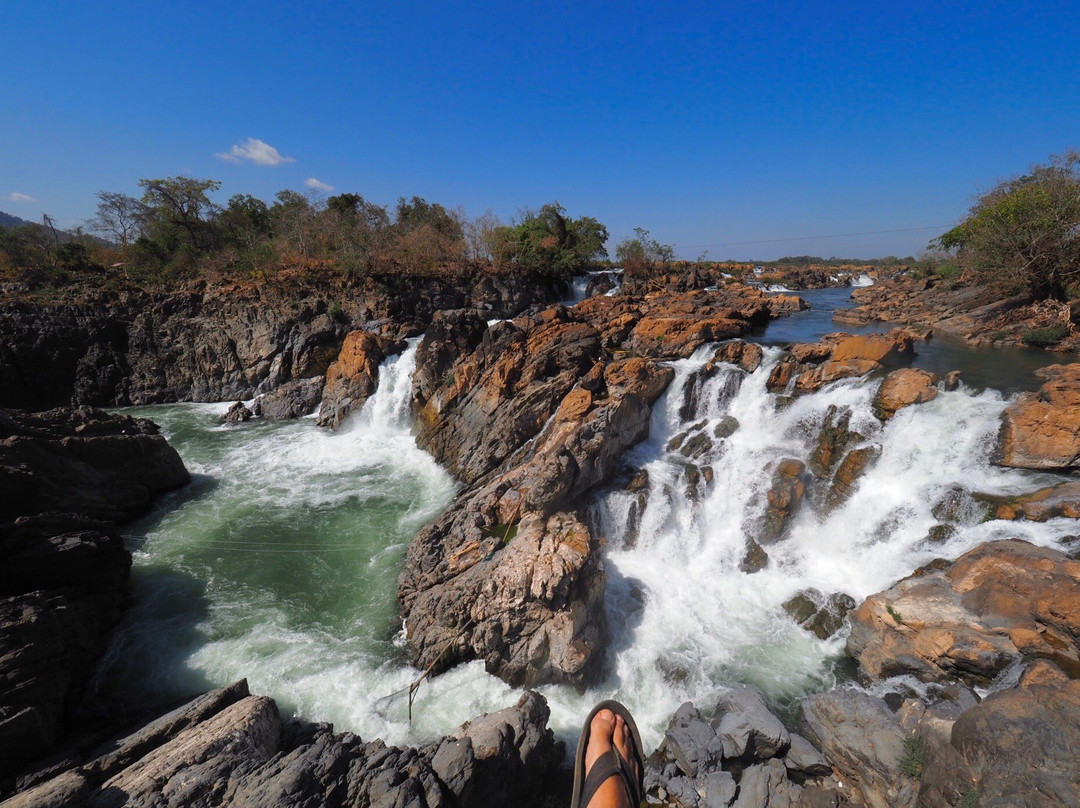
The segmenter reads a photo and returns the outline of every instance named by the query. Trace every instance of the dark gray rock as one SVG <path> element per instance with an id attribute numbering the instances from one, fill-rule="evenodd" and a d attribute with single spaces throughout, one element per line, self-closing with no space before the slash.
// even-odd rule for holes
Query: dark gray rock
<path id="1" fill-rule="evenodd" d="M 795 804 L 801 793 L 801 787 L 787 780 L 785 767 L 779 760 L 773 759 L 749 767 L 743 771 L 739 784 L 739 794 L 732 808 L 790 808 Z"/>
<path id="2" fill-rule="evenodd" d="M 283 420 L 296 418 L 312 413 L 320 404 L 325 379 L 322 375 L 310 378 L 295 380 L 285 383 L 271 392 L 256 399 L 254 406 L 261 417 L 272 420 Z"/>
<path id="3" fill-rule="evenodd" d="M 236 401 L 220 419 L 221 423 L 229 425 L 236 425 L 247 422 L 256 414 L 241 401 Z"/>
<path id="4" fill-rule="evenodd" d="M 796 733 L 790 733 L 790 745 L 782 760 L 789 772 L 808 777 L 821 777 L 831 775 L 832 767 L 821 753 L 804 737 Z"/>
<path id="5" fill-rule="evenodd" d="M 785 754 L 790 743 L 790 735 L 779 719 L 769 711 L 761 696 L 754 688 L 740 687 L 723 696 L 718 703 L 713 724 L 723 746 L 724 759 L 742 757 L 748 754 L 753 759 L 764 760 Z"/>

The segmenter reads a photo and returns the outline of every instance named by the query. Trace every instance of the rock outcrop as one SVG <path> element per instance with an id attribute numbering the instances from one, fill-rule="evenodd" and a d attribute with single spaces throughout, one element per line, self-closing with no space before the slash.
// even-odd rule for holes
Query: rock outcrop
<path id="1" fill-rule="evenodd" d="M 76 702 L 103 647 L 106 634 L 120 618 L 132 559 L 114 525 L 148 511 L 154 496 L 187 483 L 189 476 L 179 457 L 152 422 L 81 408 L 35 413 L 0 410 L 0 684 L 0 778 L 21 763 L 49 749 L 57 739 L 66 711 Z"/>
<path id="2" fill-rule="evenodd" d="M 38 409 L 75 404 L 120 405 L 196 401 L 248 400 L 288 382 L 323 375 L 340 350 L 347 332 L 380 324 L 387 335 L 410 336 L 421 333 L 437 310 L 471 307 L 485 310 L 492 317 L 514 316 L 531 306 L 559 299 L 558 282 L 516 274 L 479 271 L 435 277 L 378 276 L 346 277 L 328 272 L 296 276 L 286 272 L 255 282 L 213 283 L 201 280 L 167 291 L 138 288 L 118 279 L 118 288 L 82 288 L 55 293 L 47 303 L 28 293 L 0 304 L 0 406 Z"/>
<path id="3" fill-rule="evenodd" d="M 1010 467 L 1044 470 L 1063 470 L 1080 466 L 1080 363 L 1067 365 L 1054 365 L 1037 371 L 1037 375 L 1047 380 L 1038 392 L 1023 394 L 1004 412 L 994 462 Z"/>
<path id="4" fill-rule="evenodd" d="M 928 682 L 953 677 L 984 683 L 992 680 L 1007 667 L 1023 659 L 1047 659 L 1080 676 L 1080 563 L 1053 549 L 1037 547 L 1016 539 L 985 543 L 952 562 L 934 562 L 888 589 L 866 599 L 849 617 L 851 631 L 847 644 L 847 653 L 858 661 L 861 669 L 871 679 L 908 673 Z"/>
<path id="5" fill-rule="evenodd" d="M 42 777 L 31 775 L 22 779 L 21 790 L 4 803 L 5 808 L 51 808 L 114 806 L 204 805 L 287 808 L 298 805 L 344 806 L 371 805 L 429 808 L 499 805 L 539 806 L 550 791 L 554 769 L 562 755 L 546 725 L 549 710 L 542 696 L 526 692 L 514 707 L 473 719 L 447 736 L 420 749 L 389 747 L 379 740 L 366 742 L 352 733 L 334 734 L 331 725 L 282 720 L 272 699 L 249 695 L 245 681 L 204 695 L 133 732 L 90 751 L 83 761 L 70 761 Z"/>
<path id="6" fill-rule="evenodd" d="M 780 393 L 807 393 L 819 390 L 825 385 L 842 379 L 862 376 L 911 361 L 915 354 L 913 333 L 906 329 L 895 329 L 889 333 L 858 336 L 840 333 L 827 335 L 818 343 L 793 344 L 772 369 L 766 385 L 770 391 Z"/>
<path id="7" fill-rule="evenodd" d="M 326 371 L 325 381 L 317 423 L 321 426 L 338 427 L 352 411 L 359 409 L 377 388 L 380 363 L 400 345 L 391 347 L 386 340 L 369 331 L 355 330 L 347 335 L 337 358 Z"/>
<path id="8" fill-rule="evenodd" d="M 467 659 L 483 659 L 488 670 L 512 683 L 528 685 L 552 681 L 583 683 L 596 673 L 604 636 L 602 601 L 604 581 L 598 543 L 577 514 L 586 494 L 614 477 L 623 452 L 647 436 L 652 406 L 675 374 L 654 359 L 688 355 L 710 340 L 747 331 L 752 324 L 772 316 L 768 297 L 744 290 L 590 298 L 569 309 L 559 305 L 534 315 L 488 325 L 475 311 L 445 312 L 435 319 L 418 349 L 412 401 L 419 425 L 418 442 L 470 487 L 411 543 L 398 588 L 406 629 L 417 666 L 441 671 Z M 750 362 L 755 352 L 743 348 L 738 354 Z"/>
<path id="9" fill-rule="evenodd" d="M 320 406 L 325 379 L 322 375 L 309 378 L 298 379 L 285 383 L 271 392 L 258 398 L 254 405 L 261 417 L 271 420 L 287 420 L 307 415 L 313 412 Z"/>

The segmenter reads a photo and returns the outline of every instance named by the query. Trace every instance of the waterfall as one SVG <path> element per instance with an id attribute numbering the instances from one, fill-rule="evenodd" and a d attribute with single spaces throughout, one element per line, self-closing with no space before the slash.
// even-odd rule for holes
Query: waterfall
<path id="1" fill-rule="evenodd" d="M 410 406 L 412 378 L 416 362 L 416 356 L 421 337 L 407 339 L 408 347 L 403 353 L 389 357 L 380 364 L 377 390 L 364 404 L 359 414 L 354 417 L 356 424 L 355 428 L 399 435 L 411 433 L 411 417 Z"/>
<path id="2" fill-rule="evenodd" d="M 867 274 L 864 273 L 851 279 L 850 286 L 855 287 L 867 287 L 873 285 L 873 279 Z"/>
<path id="3" fill-rule="evenodd" d="M 785 601 L 806 588 L 849 595 L 857 602 L 938 557 L 954 558 L 985 540 L 1016 536 L 1040 544 L 1054 544 L 1076 527 L 1070 519 L 1038 523 L 980 522 L 974 513 L 960 514 L 953 534 L 934 543 L 929 530 L 939 523 L 932 510 L 952 487 L 988 493 L 1028 492 L 1052 478 L 990 466 L 989 459 L 1005 400 L 998 392 L 943 391 L 933 402 L 905 409 L 884 425 L 873 414 L 871 404 L 877 381 L 853 378 L 793 399 L 768 392 L 765 382 L 781 351 L 767 347 L 761 368 L 752 374 L 725 363 L 710 379 L 700 372 L 711 351 L 703 349 L 689 359 L 675 362 L 676 378 L 655 408 L 650 440 L 631 451 L 626 461 L 638 472 L 635 485 L 603 494 L 594 507 L 594 523 L 609 542 L 606 563 L 610 579 L 606 605 L 613 637 L 611 690 L 640 713 L 639 721 L 656 733 L 683 700 L 709 706 L 726 684 L 751 683 L 780 703 L 835 683 L 845 633 L 822 641 L 797 625 L 782 607 Z M 846 502 L 829 511 L 825 501 L 829 481 L 808 477 L 808 494 L 784 537 L 766 546 L 769 564 L 754 574 L 741 570 L 748 537 L 759 536 L 775 465 L 784 458 L 808 461 L 831 406 L 850 414 L 850 429 L 860 435 L 848 446 L 877 446 L 881 451 Z"/>

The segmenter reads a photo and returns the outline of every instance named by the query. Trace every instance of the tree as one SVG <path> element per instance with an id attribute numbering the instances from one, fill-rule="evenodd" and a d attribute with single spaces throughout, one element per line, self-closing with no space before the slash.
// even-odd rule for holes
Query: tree
<path id="1" fill-rule="evenodd" d="M 215 180 L 203 180 L 182 176 L 160 179 L 141 179 L 138 184 L 145 189 L 142 202 L 148 213 L 148 219 L 151 225 L 156 225 L 159 231 L 163 228 L 176 230 L 189 247 L 197 251 L 209 250 L 213 245 L 213 231 L 210 223 L 220 210 L 207 195 L 220 189 L 221 183 Z M 173 233 L 159 233 L 150 236 L 163 236 L 165 241 L 172 241 Z"/>
<path id="2" fill-rule="evenodd" d="M 134 241 L 138 234 L 146 215 L 143 204 L 137 199 L 122 193 L 102 191 L 97 194 L 98 202 L 96 217 L 89 222 L 90 229 L 111 240 L 123 248 L 127 247 Z"/>
<path id="3" fill-rule="evenodd" d="M 649 231 L 639 227 L 634 229 L 636 237 L 625 239 L 617 245 L 615 255 L 618 262 L 624 265 L 653 265 L 670 263 L 674 258 L 674 247 L 670 245 L 665 245 L 650 237 Z"/>
<path id="4" fill-rule="evenodd" d="M 511 226 L 497 228 L 490 233 L 488 240 L 489 247 L 497 262 L 514 264 L 529 272 L 534 272 L 564 280 L 583 271 L 596 260 L 607 257 L 605 245 L 609 235 L 606 227 L 592 217 L 566 218 L 564 207 L 555 202 L 542 206 L 539 211 L 525 211 L 517 222 Z"/>
<path id="5" fill-rule="evenodd" d="M 977 198 L 964 222 L 936 239 L 931 245 L 954 253 L 967 278 L 977 283 L 995 287 L 1005 293 L 1029 292 L 1037 299 L 1049 298 L 1066 299 L 1070 286 L 1080 283 L 1080 152 L 1072 151 L 1052 158 L 1049 163 L 1034 166 L 1028 174 L 1002 182 Z"/>

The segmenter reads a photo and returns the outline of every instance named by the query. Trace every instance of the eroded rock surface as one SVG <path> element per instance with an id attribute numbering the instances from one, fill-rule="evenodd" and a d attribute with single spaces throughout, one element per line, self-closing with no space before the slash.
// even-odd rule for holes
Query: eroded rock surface
<path id="1" fill-rule="evenodd" d="M 902 368 L 889 373 L 884 380 L 875 395 L 873 403 L 876 414 L 884 420 L 891 418 L 899 409 L 933 400 L 938 394 L 938 375 L 916 368 Z"/>
<path id="2" fill-rule="evenodd" d="M 1037 375 L 1047 380 L 1038 392 L 1022 394 L 1004 413 L 994 461 L 1004 466 L 1043 470 L 1063 470 L 1080 466 L 1080 363 L 1067 365 L 1054 365 L 1037 371 Z"/>
<path id="3" fill-rule="evenodd" d="M 552 788 L 553 769 L 563 755 L 546 724 L 549 712 L 544 698 L 535 693 L 524 693 L 515 706 L 468 721 L 451 734 L 420 749 L 389 747 L 379 740 L 366 742 L 352 733 L 334 734 L 331 725 L 283 721 L 272 699 L 249 695 L 245 681 L 200 697 L 132 733 L 91 751 L 83 762 L 73 761 L 44 780 L 24 782 L 24 788 L 4 803 L 5 808 L 59 808 L 86 806 L 208 805 L 259 808 L 372 805 L 429 808 L 500 805 L 539 806 Z"/>
<path id="4" fill-rule="evenodd" d="M 1050 659 L 1066 670 L 1080 675 L 1080 563 L 1056 550 L 1037 547 L 1017 539 L 984 543 L 953 562 L 933 563 L 886 590 L 870 597 L 848 616 L 852 630 L 846 648 L 865 674 L 873 678 L 908 673 L 927 681 L 956 677 L 988 682 L 1010 664 L 1025 658 Z"/>

